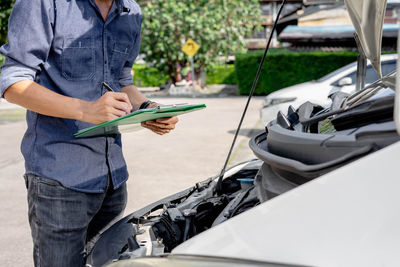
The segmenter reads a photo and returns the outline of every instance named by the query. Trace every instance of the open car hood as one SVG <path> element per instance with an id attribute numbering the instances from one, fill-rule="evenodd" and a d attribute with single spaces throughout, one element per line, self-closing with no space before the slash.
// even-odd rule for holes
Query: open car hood
<path id="1" fill-rule="evenodd" d="M 382 41 L 382 30 L 383 26 L 387 0 L 345 0 L 346 5 L 351 19 L 354 26 L 362 47 L 366 56 L 370 61 L 376 70 L 379 77 L 382 78 L 380 58 Z"/>

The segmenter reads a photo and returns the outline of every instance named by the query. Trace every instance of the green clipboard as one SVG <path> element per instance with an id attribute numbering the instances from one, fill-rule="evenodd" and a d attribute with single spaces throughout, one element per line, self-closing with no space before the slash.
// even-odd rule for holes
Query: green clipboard
<path id="1" fill-rule="evenodd" d="M 88 128 L 82 130 L 74 134 L 75 138 L 85 137 L 100 136 L 105 135 L 116 134 L 121 133 L 121 127 L 136 124 L 146 121 L 153 120 L 161 118 L 166 118 L 180 115 L 195 111 L 206 108 L 206 104 L 188 105 L 182 105 L 179 104 L 175 105 L 161 106 L 160 108 L 152 109 L 144 109 L 136 111 L 122 117 Z M 127 128 L 133 130 L 140 127 L 134 126 L 134 127 Z"/>

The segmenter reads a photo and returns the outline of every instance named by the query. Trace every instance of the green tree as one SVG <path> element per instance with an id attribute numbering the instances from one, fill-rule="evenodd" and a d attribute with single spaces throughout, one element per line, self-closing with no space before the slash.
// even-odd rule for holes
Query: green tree
<path id="1" fill-rule="evenodd" d="M 1 0 L 0 11 L 0 44 L 3 44 L 7 42 L 7 36 L 8 24 L 8 20 L 12 9 L 13 3 L 14 5 L 15 0 Z"/>
<path id="2" fill-rule="evenodd" d="M 217 63 L 218 58 L 227 57 L 232 54 L 246 51 L 244 36 L 248 36 L 260 22 L 259 0 L 147 0 L 143 0 L 138 3 L 141 5 L 143 14 L 142 41 L 142 47 L 141 51 L 146 57 L 146 61 L 152 63 L 161 71 L 173 78 L 178 64 L 183 67 L 187 64 L 188 59 L 181 49 L 187 39 L 191 38 L 201 46 L 195 57 L 195 65 L 197 74 L 207 66 Z"/>

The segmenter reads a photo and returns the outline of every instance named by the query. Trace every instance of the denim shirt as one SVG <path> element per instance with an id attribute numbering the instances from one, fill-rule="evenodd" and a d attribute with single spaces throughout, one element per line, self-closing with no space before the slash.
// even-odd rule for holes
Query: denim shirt
<path id="1" fill-rule="evenodd" d="M 7 88 L 18 81 L 32 80 L 57 93 L 67 96 L 89 101 L 95 101 L 107 91 L 100 84 L 107 81 L 117 93 L 125 86 L 133 84 L 130 71 L 139 51 L 142 16 L 139 6 L 132 0 L 114 0 L 106 22 L 102 17 L 100 11 L 93 0 L 17 0 L 10 17 L 8 34 L 9 42 L 0 48 L 0 53 L 6 57 L 6 61 L 2 68 L 0 86 L 2 98 Z M 21 150 L 25 160 L 26 173 L 57 181 L 68 188 L 83 192 L 94 193 L 103 192 L 107 186 L 109 174 L 115 190 L 129 178 L 122 151 L 121 136 L 117 135 L 77 139 L 72 135 L 78 131 L 94 125 L 85 122 L 42 115 L 31 111 L 27 111 L 27 130 L 22 141 Z"/>

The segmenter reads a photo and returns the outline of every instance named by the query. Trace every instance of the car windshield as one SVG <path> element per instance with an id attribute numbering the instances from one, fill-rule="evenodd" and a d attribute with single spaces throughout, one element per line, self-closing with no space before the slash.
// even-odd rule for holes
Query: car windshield
<path id="1" fill-rule="evenodd" d="M 353 63 L 348 65 L 347 65 L 338 69 L 337 70 L 330 73 L 324 76 L 317 80 L 319 82 L 323 82 L 339 74 L 340 73 L 353 67 L 357 64 Z"/>
<path id="2" fill-rule="evenodd" d="M 366 72 L 366 76 L 365 80 L 366 84 L 370 84 L 378 80 L 379 80 L 379 78 L 375 70 L 372 65 L 368 65 Z M 392 72 L 396 69 L 396 60 L 392 60 L 390 61 L 386 61 L 382 62 L 382 64 L 381 68 L 383 76 L 385 76 Z M 356 71 L 355 71 L 346 76 L 352 79 L 352 83 L 353 85 L 356 81 L 356 75 L 357 75 Z"/>
<path id="3" fill-rule="evenodd" d="M 351 64 L 347 65 L 335 71 L 328 74 L 317 80 L 319 82 L 323 82 L 337 75 L 342 72 L 347 70 L 355 66 L 356 62 Z M 384 76 L 390 73 L 396 69 L 396 60 L 389 60 L 391 61 L 386 61 L 382 62 L 382 72 L 383 76 Z M 373 82 L 379 79 L 378 75 L 374 69 L 371 65 L 368 65 L 367 69 L 366 78 L 366 83 L 368 84 Z M 345 77 L 349 77 L 352 79 L 352 83 L 354 84 L 356 79 L 356 71 L 354 71 L 347 76 Z"/>

